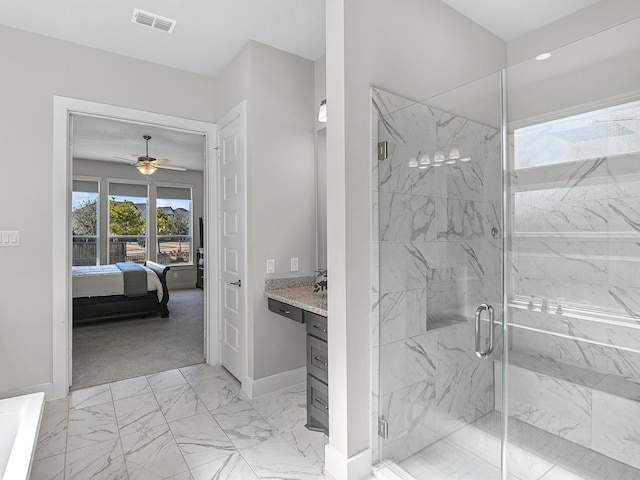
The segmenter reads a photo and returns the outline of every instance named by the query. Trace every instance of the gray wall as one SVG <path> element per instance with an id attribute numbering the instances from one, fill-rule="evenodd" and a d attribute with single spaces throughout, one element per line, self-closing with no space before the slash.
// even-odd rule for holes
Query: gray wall
<path id="1" fill-rule="evenodd" d="M 250 42 L 238 55 L 217 79 L 216 90 L 219 118 L 243 100 L 247 100 L 247 202 L 248 247 L 247 272 L 249 365 L 248 374 L 250 378 L 256 380 L 305 366 L 305 330 L 303 326 L 268 311 L 264 290 L 264 278 L 309 275 L 315 270 L 314 131 L 314 63 L 310 61 L 256 42 Z M 266 259 L 275 259 L 276 273 L 270 276 L 265 273 Z M 299 272 L 292 273 L 289 268 L 291 256 L 299 258 Z"/>
<path id="2" fill-rule="evenodd" d="M 0 96 L 2 111 L 0 118 L 0 147 L 2 151 L 2 173 L 0 177 L 0 204 L 4 205 L 0 220 L 0 230 L 20 230 L 21 246 L 0 249 L 0 263 L 4 272 L 12 272 L 0 278 L 0 396 L 7 396 L 50 384 L 52 380 L 52 283 L 52 226 L 51 222 L 53 123 L 53 95 L 60 95 L 210 122 L 214 120 L 214 102 L 213 79 L 56 40 L 5 27 L 0 27 L 0 57 L 3 63 Z"/>
<path id="3" fill-rule="evenodd" d="M 101 189 L 107 187 L 106 179 L 149 180 L 152 184 L 158 182 L 187 184 L 192 185 L 193 230 L 193 265 L 187 266 L 172 266 L 167 281 L 169 289 L 188 288 L 194 288 L 196 281 L 196 253 L 199 246 L 199 228 L 198 219 L 204 216 L 204 194 L 203 175 L 202 171 L 190 171 L 184 172 L 159 170 L 149 177 L 144 177 L 131 166 L 114 165 L 103 162 L 80 159 L 73 159 L 73 175 L 98 177 L 102 179 Z M 100 244 L 101 252 L 106 252 L 107 245 Z M 106 261 L 106 256 L 102 261 Z"/>

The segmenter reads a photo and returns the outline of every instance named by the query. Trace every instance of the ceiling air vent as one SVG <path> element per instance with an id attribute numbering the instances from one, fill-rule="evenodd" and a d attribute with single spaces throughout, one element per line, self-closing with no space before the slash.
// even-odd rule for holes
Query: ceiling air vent
<path id="1" fill-rule="evenodd" d="M 176 25 L 177 21 L 138 9 L 134 9 L 132 17 L 132 22 L 136 23 L 160 30 L 170 33 L 172 33 Z"/>

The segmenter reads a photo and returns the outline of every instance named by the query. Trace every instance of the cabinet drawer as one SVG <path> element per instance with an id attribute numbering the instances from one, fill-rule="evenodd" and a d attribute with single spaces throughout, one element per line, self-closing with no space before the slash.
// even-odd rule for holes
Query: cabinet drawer
<path id="1" fill-rule="evenodd" d="M 303 313 L 302 309 L 284 303 L 270 298 L 268 300 L 268 306 L 269 310 L 275 313 L 283 316 L 300 323 L 303 323 Z"/>
<path id="2" fill-rule="evenodd" d="M 328 346 L 326 342 L 320 339 L 310 335 L 307 335 L 307 373 L 312 375 L 325 383 L 328 383 Z"/>
<path id="3" fill-rule="evenodd" d="M 306 324 L 307 332 L 309 334 L 315 336 L 324 340 L 327 340 L 327 317 L 321 316 L 305 310 L 304 315 L 304 320 Z"/>
<path id="4" fill-rule="evenodd" d="M 307 377 L 307 428 L 314 430 L 319 430 L 325 432 L 328 436 L 329 416 L 328 391 L 328 386 L 309 374 Z"/>

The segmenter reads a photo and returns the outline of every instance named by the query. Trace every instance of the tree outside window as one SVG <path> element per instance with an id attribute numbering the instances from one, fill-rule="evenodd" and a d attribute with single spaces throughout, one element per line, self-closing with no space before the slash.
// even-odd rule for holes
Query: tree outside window
<path id="1" fill-rule="evenodd" d="M 99 261 L 98 236 L 98 181 L 78 180 L 74 179 L 72 197 L 72 266 L 98 265 Z"/>
<path id="2" fill-rule="evenodd" d="M 166 265 L 187 264 L 192 262 L 192 237 L 191 226 L 192 222 L 191 195 L 191 188 L 172 186 L 157 186 L 156 210 L 157 220 L 157 254 L 158 262 Z"/>

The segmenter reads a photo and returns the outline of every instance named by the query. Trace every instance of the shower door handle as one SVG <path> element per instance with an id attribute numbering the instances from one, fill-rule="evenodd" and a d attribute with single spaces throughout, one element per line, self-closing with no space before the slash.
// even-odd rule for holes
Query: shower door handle
<path id="1" fill-rule="evenodd" d="M 476 355 L 480 358 L 487 358 L 493 352 L 494 346 L 494 328 L 493 324 L 494 320 L 494 308 L 491 306 L 486 304 L 482 304 L 477 307 L 475 314 L 475 349 Z M 489 345 L 485 351 L 482 351 L 480 346 L 481 340 L 481 316 L 484 311 L 489 311 L 489 324 L 490 328 L 489 339 Z"/>

